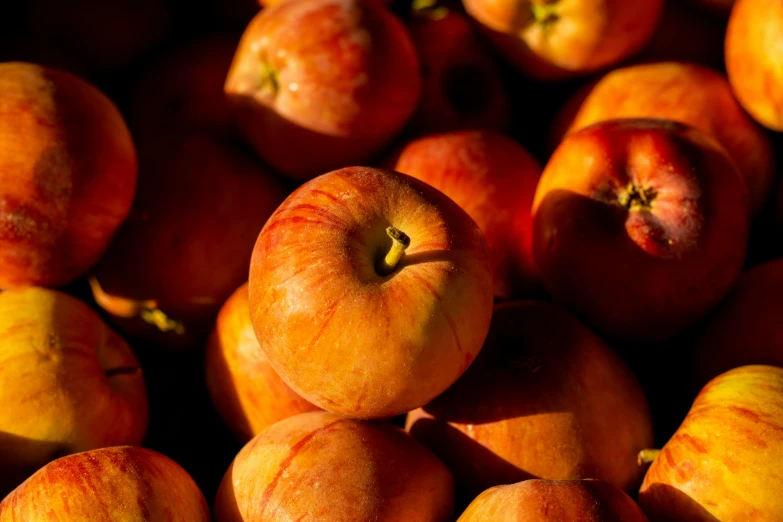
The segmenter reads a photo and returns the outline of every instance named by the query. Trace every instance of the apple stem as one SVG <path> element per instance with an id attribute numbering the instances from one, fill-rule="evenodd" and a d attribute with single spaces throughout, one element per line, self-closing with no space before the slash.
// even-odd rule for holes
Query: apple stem
<path id="1" fill-rule="evenodd" d="M 397 265 L 403 256 L 410 243 L 410 237 L 395 227 L 391 226 L 386 228 L 387 234 L 391 237 L 393 242 L 389 251 L 383 259 L 379 266 L 378 270 L 382 275 L 386 275 L 394 271 Z"/>
<path id="2" fill-rule="evenodd" d="M 647 464 L 651 464 L 657 457 L 661 451 L 660 449 L 643 449 L 638 453 L 637 458 L 637 462 L 639 466 Z"/>
<path id="3" fill-rule="evenodd" d="M 157 308 L 143 308 L 140 313 L 141 319 L 148 323 L 156 326 L 163 332 L 174 332 L 175 334 L 182 335 L 185 333 L 185 328 L 182 322 L 174 320 L 168 317 L 164 312 Z"/>

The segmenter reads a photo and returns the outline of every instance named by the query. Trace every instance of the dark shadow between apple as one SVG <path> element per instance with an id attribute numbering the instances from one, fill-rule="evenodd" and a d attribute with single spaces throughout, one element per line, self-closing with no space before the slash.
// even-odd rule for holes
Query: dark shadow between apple
<path id="1" fill-rule="evenodd" d="M 0 501 L 23 482 L 42 467 L 52 461 L 72 453 L 60 443 L 34 439 L 0 431 Z M 35 464 L 18 465 L 14 463 L 28 451 L 34 451 L 40 455 L 45 455 Z"/>
<path id="2" fill-rule="evenodd" d="M 657 504 L 665 506 L 665 510 L 656 510 L 642 502 L 643 510 L 652 522 L 720 522 L 720 520 L 711 514 L 703 507 L 684 492 L 672 486 L 665 484 L 655 484 L 648 488 L 646 496 L 658 498 Z"/>

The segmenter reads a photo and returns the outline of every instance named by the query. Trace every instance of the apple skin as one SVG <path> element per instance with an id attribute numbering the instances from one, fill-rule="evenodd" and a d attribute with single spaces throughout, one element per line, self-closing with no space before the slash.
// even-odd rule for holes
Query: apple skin
<path id="1" fill-rule="evenodd" d="M 503 0 L 462 0 L 465 9 L 485 30 L 497 47 L 513 65 L 526 75 L 542 81 L 559 80 L 588 74 L 613 65 L 641 50 L 651 37 L 656 27 L 663 5 L 663 0 L 639 0 L 632 2 L 624 0 L 526 0 L 514 2 Z"/>
<path id="2" fill-rule="evenodd" d="M 694 64 L 671 62 L 658 62 L 615 69 L 579 92 L 566 104 L 557 117 L 553 130 L 553 142 L 560 142 L 564 136 L 599 121 L 620 118 L 664 118 L 694 126 L 716 139 L 732 157 L 747 184 L 752 215 L 758 214 L 770 196 L 775 176 L 774 156 L 771 142 L 765 133 L 743 110 L 734 97 L 727 79 L 720 73 L 710 68 Z"/>
<path id="3" fill-rule="evenodd" d="M 648 402 L 635 376 L 616 354 L 588 328 L 558 306 L 542 301 L 516 301 L 496 305 L 489 334 L 477 360 L 452 387 L 425 406 L 407 414 L 406 430 L 436 453 L 453 470 L 461 498 L 469 500 L 489 487 L 535 478 L 554 480 L 602 479 L 626 491 L 638 488 L 644 472 L 637 466 L 636 454 L 654 441 Z"/>
<path id="4" fill-rule="evenodd" d="M 494 131 L 458 131 L 421 137 L 406 143 L 396 158 L 394 169 L 419 179 L 441 191 L 458 204 L 471 216 L 485 235 L 492 252 L 494 289 L 496 298 L 528 297 L 540 289 L 532 248 L 532 225 L 531 208 L 541 170 L 539 162 L 521 146 L 508 137 Z"/>
<path id="5" fill-rule="evenodd" d="M 384 6 L 376 2 L 357 0 L 290 0 L 263 10 L 250 22 L 242 36 L 225 83 L 225 88 L 236 123 L 245 140 L 270 166 L 296 180 L 305 181 L 332 169 L 366 163 L 400 132 L 416 109 L 421 90 L 419 63 L 410 35 L 402 23 Z"/>
<path id="6" fill-rule="evenodd" d="M 212 401 L 221 417 L 238 439 L 244 443 L 266 428 L 280 420 L 297 414 L 320 409 L 299 396 L 285 384 L 270 365 L 256 338 L 250 318 L 247 282 L 232 294 L 220 310 L 215 327 L 210 336 L 206 347 L 205 364 L 206 381 Z"/>
<path id="7" fill-rule="evenodd" d="M 639 507 L 625 492 L 606 482 L 592 479 L 568 481 L 554 481 L 532 479 L 513 484 L 496 486 L 485 491 L 474 500 L 460 517 L 457 522 L 549 522 L 568 521 L 591 522 L 649 522 Z"/>
<path id="8" fill-rule="evenodd" d="M 783 4 L 775 0 L 736 0 L 730 15 L 725 40 L 725 63 L 728 77 L 737 100 L 754 119 L 769 129 L 778 132 L 783 132 L 783 70 L 779 65 L 783 58 Z"/>
<path id="9" fill-rule="evenodd" d="M 366 520 L 420 522 L 445 522 L 453 520 L 454 483 L 449 469 L 429 451 L 397 427 L 385 421 L 365 421 L 346 418 L 325 412 L 309 412 L 285 419 L 262 431 L 240 451 L 225 475 L 217 494 L 214 510 L 215 522 L 258 522 L 313 519 L 343 522 Z"/>
<path id="10" fill-rule="evenodd" d="M 783 474 L 783 368 L 763 365 L 750 365 L 733 369 L 713 379 L 702 389 L 682 424 L 649 467 L 639 494 L 639 503 L 652 522 L 737 522 L 751 520 L 763 522 L 783 521 L 783 484 L 780 479 Z"/>
<path id="11" fill-rule="evenodd" d="M 221 306 L 232 292 L 247 279 L 250 256 L 259 231 L 288 192 L 280 181 L 235 142 L 226 137 L 203 132 L 195 132 L 163 140 L 157 146 L 142 149 L 139 191 L 130 217 L 120 230 L 108 251 L 91 273 L 89 281 L 97 304 L 107 313 L 110 321 L 122 332 L 172 348 L 203 346 Z"/>
<path id="12" fill-rule="evenodd" d="M 695 324 L 717 305 L 739 276 L 745 258 L 749 224 L 747 192 L 743 179 L 723 148 L 699 130 L 677 122 L 651 119 L 629 119 L 598 122 L 569 136 L 558 146 L 543 171 L 533 204 L 534 252 L 541 279 L 554 301 L 564 305 L 605 336 L 614 340 L 641 343 L 663 342 Z"/>
<path id="13" fill-rule="evenodd" d="M 148 405 L 143 374 L 138 361 L 126 342 L 106 326 L 95 312 L 79 300 L 61 292 L 35 287 L 0 292 L 0 470 L 0 497 L 9 492 L 39 468 L 58 456 L 103 447 L 124 444 L 140 444 L 146 432 L 148 420 Z"/>
<path id="14" fill-rule="evenodd" d="M 0 289 L 27 286 L 55 287 L 67 284 L 85 273 L 101 257 L 118 227 L 128 216 L 136 189 L 137 174 L 136 151 L 126 124 L 116 106 L 94 86 L 67 72 L 22 62 L 0 63 L 0 169 Z"/>
<path id="15" fill-rule="evenodd" d="M 453 201 L 433 187 L 396 171 L 361 167 L 349 167 L 327 173 L 298 187 L 282 204 L 262 229 L 252 255 L 249 282 L 250 312 L 256 335 L 273 368 L 299 395 L 327 411 L 358 418 L 394 417 L 424 404 L 449 387 L 468 367 L 482 346 L 489 327 L 493 302 L 491 262 L 487 241 L 472 219 Z M 396 269 L 389 275 L 378 275 L 375 265 L 392 246 L 385 228 L 393 226 L 410 236 L 410 245 Z"/>
<path id="16" fill-rule="evenodd" d="M 129 520 L 151 522 L 210 522 L 210 514 L 206 500 L 191 476 L 177 463 L 160 453 L 139 447 L 118 446 L 79 453 L 57 459 L 39 470 L 0 503 L 0 522 L 66 522 L 81 521 L 108 522 Z"/>

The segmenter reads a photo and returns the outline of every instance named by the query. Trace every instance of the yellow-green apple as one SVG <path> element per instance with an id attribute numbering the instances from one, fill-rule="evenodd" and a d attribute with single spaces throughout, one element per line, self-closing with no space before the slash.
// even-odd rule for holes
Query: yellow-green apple
<path id="1" fill-rule="evenodd" d="M 467 16 L 444 5 L 435 3 L 414 10 L 408 27 L 421 64 L 422 76 L 422 91 L 418 107 L 407 128 L 408 132 L 417 135 L 463 129 L 494 129 L 500 131 L 508 130 L 511 125 L 511 105 L 508 92 L 495 55 Z"/>
<path id="2" fill-rule="evenodd" d="M 205 357 L 205 368 L 206 382 L 213 402 L 220 416 L 237 438 L 244 443 L 266 428 L 280 420 L 297 414 L 320 409 L 298 395 L 285 384 L 270 365 L 256 338 L 250 318 L 247 283 L 245 283 L 232 294 L 221 309 L 214 328 L 208 340 Z"/>
<path id="3" fill-rule="evenodd" d="M 235 142 L 223 136 L 197 132 L 177 136 L 140 150 L 140 175 L 139 190 L 131 216 L 119 231 L 109 250 L 91 273 L 90 282 L 96 302 L 109 314 L 110 320 L 123 332 L 155 340 L 163 345 L 182 347 L 204 342 L 222 305 L 231 293 L 247 279 L 250 258 L 255 240 L 268 217 L 285 197 L 286 191 L 280 182 Z"/>
<path id="4" fill-rule="evenodd" d="M 412 177 L 390 170 L 349 166 L 320 176 L 297 188 L 274 213 L 260 233 L 252 255 L 249 282 L 250 313 L 257 337 L 273 368 L 297 393 L 322 408 L 343 415 L 364 418 L 392 417 L 423 405 L 450 386 L 471 365 L 487 334 L 492 312 L 493 295 L 490 250 L 478 226 L 460 207 L 440 191 Z"/>
<path id="5" fill-rule="evenodd" d="M 419 179 L 441 191 L 458 204 L 472 217 L 484 234 L 492 251 L 494 291 L 496 298 L 507 299 L 513 297 L 528 296 L 540 288 L 532 252 L 532 227 L 531 208 L 541 170 L 540 163 L 521 146 L 511 139 L 497 132 L 476 130 L 435 134 L 415 139 L 404 145 L 396 158 L 394 169 Z"/>
<path id="6" fill-rule="evenodd" d="M 783 132 L 783 69 L 779 66 L 783 58 L 783 4 L 777 0 L 737 0 L 730 14 L 725 41 L 725 63 L 729 81 L 737 100 L 754 119 L 772 131 Z"/>
<path id="7" fill-rule="evenodd" d="M 32 285 L 45 286 L 63 286 L 83 274 L 98 261 L 119 226 L 128 216 L 136 188 L 137 174 L 136 153 L 132 139 L 123 118 L 113 102 L 94 86 L 67 72 L 22 62 L 0 63 L 0 158 L 0 289 Z"/>
<path id="8" fill-rule="evenodd" d="M 406 429 L 436 453 L 453 470 L 461 498 L 469 500 L 489 487 L 535 478 L 554 480 L 602 479 L 626 491 L 638 487 L 642 477 L 636 458 L 639 451 L 653 442 L 653 433 L 648 404 L 637 378 L 622 361 L 600 338 L 559 306 L 541 301 L 515 301 L 496 305 L 489 335 L 476 361 L 452 387 L 425 406 L 408 414 Z"/>
<path id="9" fill-rule="evenodd" d="M 757 214 L 769 198 L 775 176 L 773 150 L 769 139 L 764 132 L 743 110 L 735 99 L 725 76 L 713 69 L 701 65 L 673 62 L 660 62 L 630 66 L 614 70 L 583 89 L 564 105 L 553 127 L 553 142 L 557 143 L 565 136 L 598 121 L 620 118 L 663 118 L 681 122 L 698 128 L 716 139 L 731 156 L 747 183 L 751 212 Z"/>
<path id="10" fill-rule="evenodd" d="M 225 83 L 225 88 L 238 128 L 251 147 L 271 166 L 297 180 L 306 180 L 330 170 L 365 163 L 397 135 L 416 109 L 421 89 L 419 62 L 409 34 L 404 25 L 384 6 L 377 2 L 358 0 L 290 0 L 262 10 L 250 23 L 242 36 Z"/>
<path id="11" fill-rule="evenodd" d="M 646 474 L 639 495 L 639 503 L 652 522 L 737 522 L 746 521 L 775 522 L 783 520 L 783 404 L 783 367 L 751 365 L 733 369 L 714 378 L 700 391 L 682 424 L 653 461 Z"/>
<path id="12" fill-rule="evenodd" d="M 663 4 L 663 0 L 639 0 L 631 2 L 623 0 L 462 0 L 466 11 L 480 24 L 507 59 L 524 73 L 540 80 L 552 80 L 587 74 L 610 66 L 633 55 L 645 45 L 655 30 Z"/>
<path id="13" fill-rule="evenodd" d="M 496 486 L 481 493 L 468 507 L 457 522 L 564 522 L 568 521 L 591 522 L 649 522 L 639 507 L 625 492 L 606 482 L 594 479 L 567 481 L 555 481 L 532 479 L 513 484 Z"/>
<path id="14" fill-rule="evenodd" d="M 599 122 L 568 136 L 553 153 L 542 174 L 533 205 L 534 255 L 542 282 L 554 300 L 563 304 L 607 337 L 637 343 L 664 341 L 692 326 L 718 304 L 739 275 L 745 259 L 749 220 L 746 184 L 725 149 L 700 130 L 678 122 L 658 119 L 622 119 Z"/>
<path id="15" fill-rule="evenodd" d="M 120 444 L 140 444 L 146 432 L 148 417 L 147 397 L 143 375 L 138 361 L 126 342 L 106 326 L 96 313 L 80 300 L 60 292 L 36 287 L 28 287 L 0 292 L 0 470 L 0 497 L 52 459 L 71 453 Z"/>
<path id="16" fill-rule="evenodd" d="M 39 470 L 0 503 L 0 522 L 74 522 L 81 521 L 102 522 L 138 521 L 153 522 L 210 522 L 208 505 L 201 491 L 187 471 L 169 457 L 152 450 L 131 446 L 116 446 L 78 453 L 57 459 Z"/>
<path id="17" fill-rule="evenodd" d="M 454 483 L 449 469 L 429 451 L 399 428 L 385 421 L 365 421 L 347 418 L 325 412 L 311 412 L 301 414 L 278 422 L 260 433 L 239 452 L 226 473 L 218 491 L 214 509 L 216 522 L 256 522 L 315 519 L 333 522 L 380 520 L 415 522 L 445 522 L 453 520 Z"/>

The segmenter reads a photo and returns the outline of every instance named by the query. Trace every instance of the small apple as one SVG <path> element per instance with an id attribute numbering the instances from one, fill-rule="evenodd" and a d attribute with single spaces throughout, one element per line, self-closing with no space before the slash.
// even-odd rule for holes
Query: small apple
<path id="1" fill-rule="evenodd" d="M 275 371 L 301 396 L 327 411 L 359 418 L 391 417 L 421 406 L 445 390 L 467 369 L 480 349 L 489 328 L 493 301 L 491 261 L 487 242 L 477 225 L 460 207 L 441 192 L 417 179 L 394 171 L 361 167 L 349 167 L 326 173 L 302 185 L 285 200 L 262 229 L 252 255 L 249 282 L 250 313 L 257 338 Z"/>

